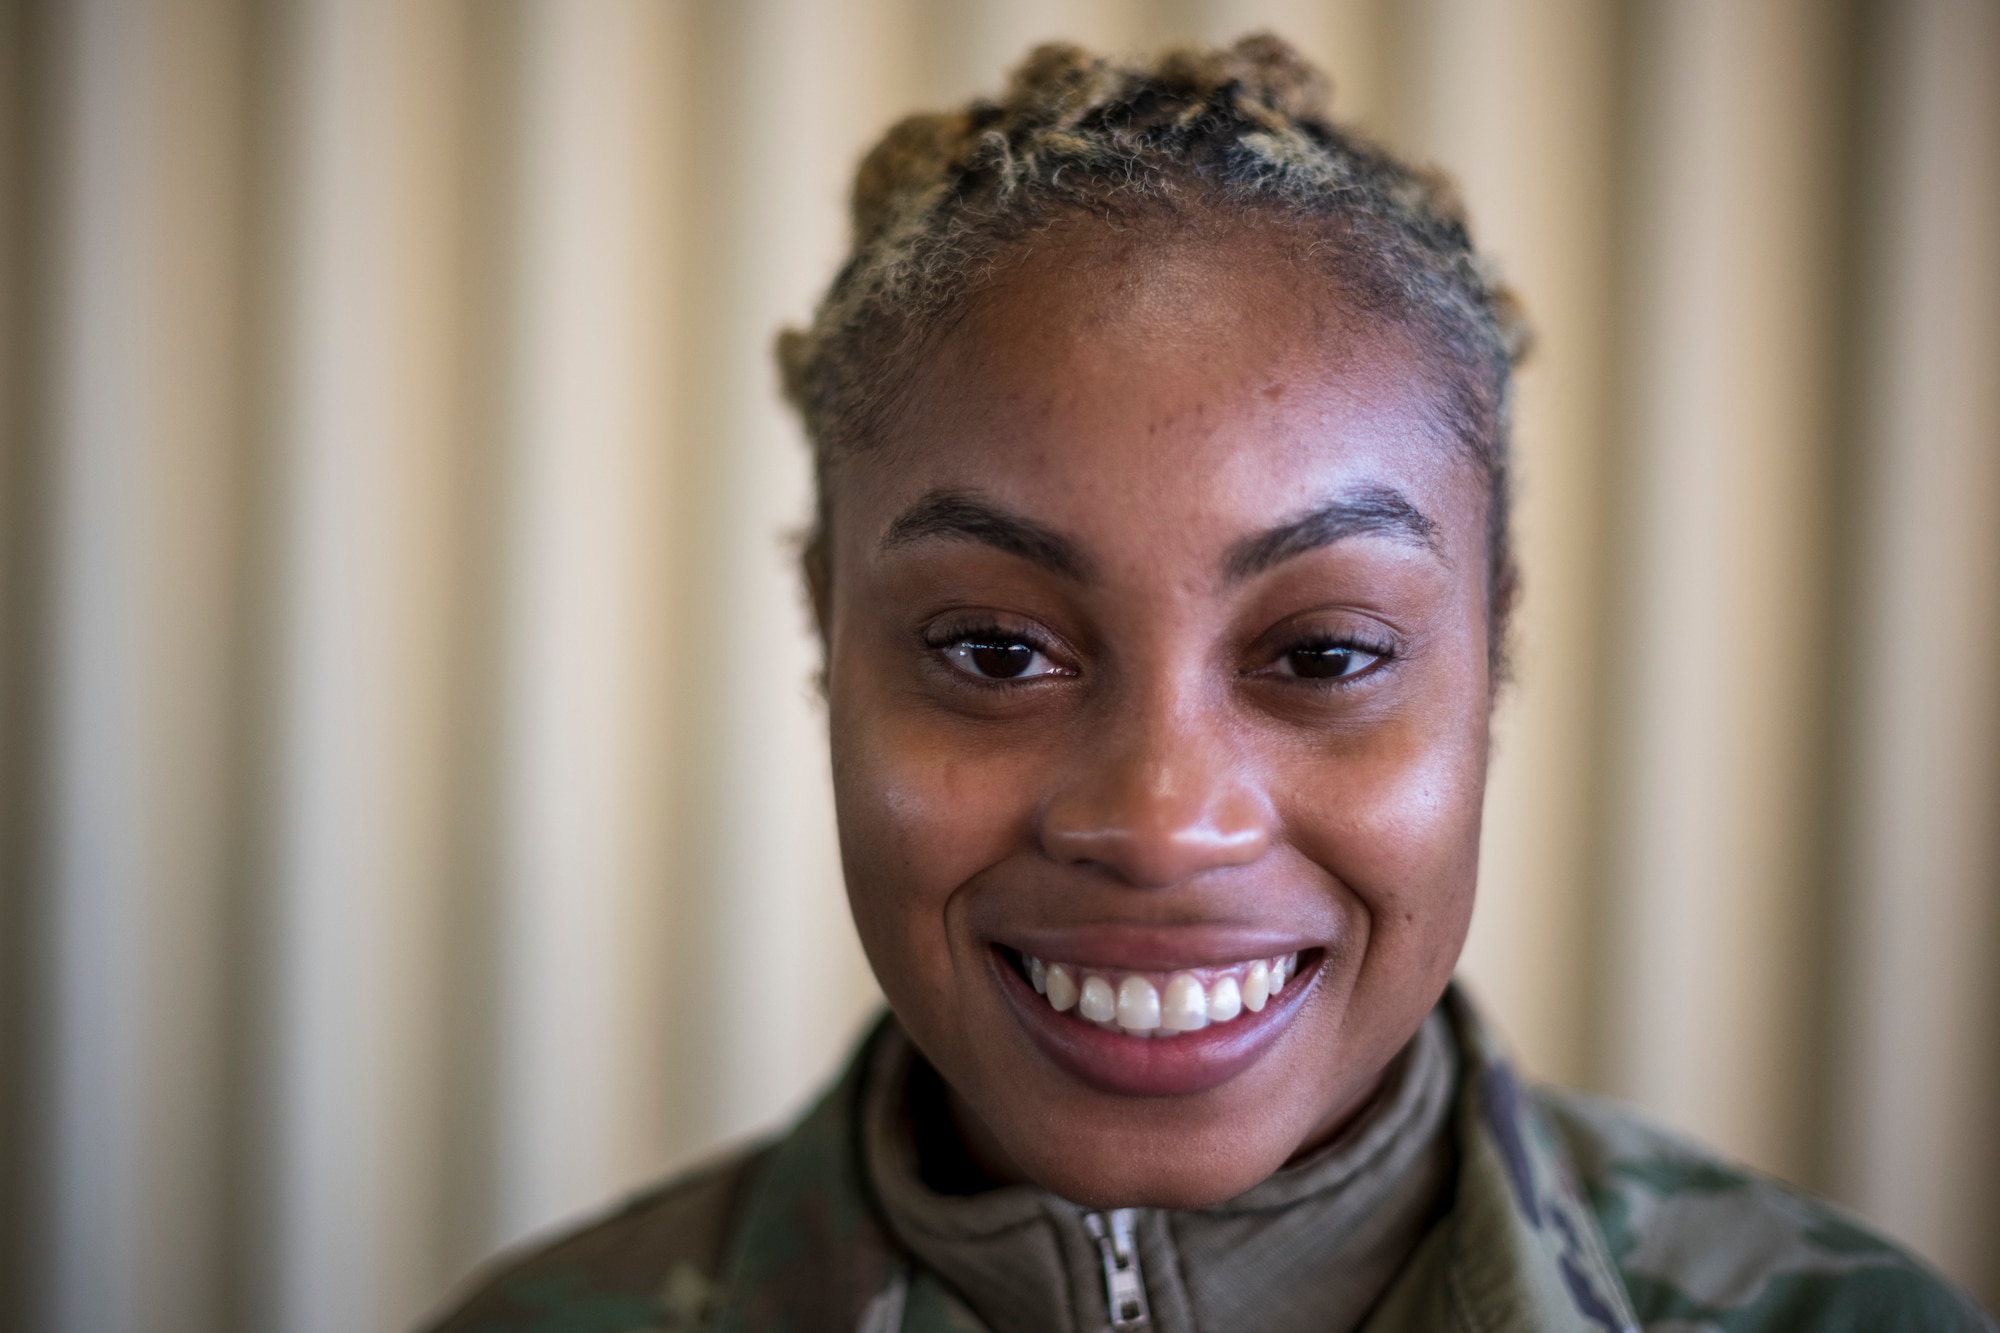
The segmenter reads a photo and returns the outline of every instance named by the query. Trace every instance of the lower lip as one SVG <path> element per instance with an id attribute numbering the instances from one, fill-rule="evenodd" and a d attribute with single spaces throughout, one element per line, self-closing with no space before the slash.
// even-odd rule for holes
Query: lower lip
<path id="1" fill-rule="evenodd" d="M 1002 992 L 1037 1045 L 1066 1072 L 1100 1091 L 1127 1096 L 1181 1096 L 1211 1090 L 1238 1077 L 1258 1061 L 1279 1038 L 1318 980 L 1321 956 L 1301 965 L 1299 973 L 1258 1012 L 1172 1036 L 1139 1037 L 1095 1026 L 1070 1012 L 1056 1012 L 998 949 L 992 954 Z"/>

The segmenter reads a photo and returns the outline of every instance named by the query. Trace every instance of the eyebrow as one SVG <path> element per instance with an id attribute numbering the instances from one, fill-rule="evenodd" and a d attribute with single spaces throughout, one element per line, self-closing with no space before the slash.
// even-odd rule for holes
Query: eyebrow
<path id="1" fill-rule="evenodd" d="M 882 537 L 881 548 L 886 551 L 929 538 L 938 537 L 975 541 L 1020 557 L 1071 580 L 1084 581 L 1089 575 L 1092 565 L 1071 541 L 1050 529 L 965 492 L 943 491 L 929 494 L 895 519 Z"/>
<path id="2" fill-rule="evenodd" d="M 1441 555 L 1436 523 L 1393 487 L 1358 488 L 1296 519 L 1237 542 L 1224 558 L 1223 571 L 1228 581 L 1239 582 L 1289 560 L 1356 535 L 1386 535 Z M 938 491 L 924 497 L 891 522 L 879 545 L 885 551 L 932 538 L 970 540 L 1013 554 L 1071 580 L 1086 581 L 1093 566 L 1073 542 L 1057 532 L 965 491 Z"/>
<path id="3" fill-rule="evenodd" d="M 1236 543 L 1225 558 L 1223 570 L 1230 582 L 1241 581 L 1308 552 L 1357 535 L 1385 535 L 1425 549 L 1442 557 L 1436 523 L 1393 487 L 1377 486 L 1353 490 L 1294 520 Z"/>

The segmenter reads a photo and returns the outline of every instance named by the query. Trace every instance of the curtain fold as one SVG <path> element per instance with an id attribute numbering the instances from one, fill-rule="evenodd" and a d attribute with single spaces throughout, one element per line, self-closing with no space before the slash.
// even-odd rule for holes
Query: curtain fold
<path id="1" fill-rule="evenodd" d="M 1468 979 L 1534 1072 L 1629 1097 L 1752 1163 L 1840 1197 L 2000 1303 L 2000 990 L 2000 201 L 2000 8 L 1986 0 L 1413 0 L 846 0 L 158 0 L 32 0 L 0 9 L 0 1325 L 61 1333 L 389 1330 L 409 1325 L 479 1258 L 795 1112 L 880 1001 L 845 916 L 810 625 L 792 567 L 810 476 L 769 359 L 776 329 L 803 320 L 844 247 L 844 184 L 860 151 L 897 114 L 989 90 L 1032 41 L 1061 37 L 1120 51 L 1275 27 L 1333 72 L 1336 112 L 1459 178 L 1480 240 L 1520 291 L 1540 337 L 1517 400 L 1519 532 L 1528 593 L 1497 741 Z"/>
<path id="2" fill-rule="evenodd" d="M 1928 4 L 1884 9 L 1866 53 L 1877 106 L 1864 147 L 1870 166 L 1857 359 L 1859 464 L 1848 512 L 1855 552 L 1836 646 L 1845 661 L 1838 870 L 1846 893 L 1830 966 L 1839 1032 L 1831 1075 L 1828 1184 L 1957 1273 L 1980 1275 L 1988 1302 L 2000 1302 L 1994 1271 L 2000 1268 L 2000 1159 L 1990 1127 L 2000 1121 L 2000 991 L 1992 962 L 2000 932 L 2000 550 L 2000 266 L 1991 257 L 2000 229 L 2000 5 Z"/>

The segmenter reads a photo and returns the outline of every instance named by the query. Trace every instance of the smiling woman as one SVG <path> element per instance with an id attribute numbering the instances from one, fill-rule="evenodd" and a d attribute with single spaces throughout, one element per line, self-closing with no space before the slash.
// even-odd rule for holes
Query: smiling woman
<path id="1" fill-rule="evenodd" d="M 891 1009 L 832 1094 L 782 1140 L 647 1196 L 613 1218 L 516 1261 L 442 1327 L 1100 1330 L 1624 1329 L 1646 1324 L 1744 1329 L 1989 1327 L 1976 1310 L 1911 1260 L 1814 1201 L 1738 1171 L 1610 1106 L 1520 1084 L 1452 980 L 1473 908 L 1491 720 L 1515 583 L 1507 536 L 1507 391 L 1519 330 L 1443 188 L 1328 124 L 1316 76 L 1279 42 L 1257 39 L 1129 70 L 1059 47 L 1032 54 L 1002 101 L 903 122 L 863 164 L 856 190 L 856 248 L 809 331 L 786 337 L 782 356 L 815 444 L 821 500 L 805 567 L 822 633 L 842 859 L 855 923 Z"/>
<path id="2" fill-rule="evenodd" d="M 1488 638 L 1484 479 L 1430 410 L 1435 393 L 1396 327 L 1354 315 L 1327 285 L 1298 283 L 1300 240 L 1258 228 L 1191 236 L 1157 223 L 1135 237 L 1064 227 L 1011 264 L 924 360 L 888 428 L 831 470 L 833 524 L 824 615 L 841 840 L 859 932 L 905 1030 L 944 1077 L 968 1144 L 995 1179 L 1030 1179 L 1082 1203 L 1202 1206 L 1240 1193 L 1336 1133 L 1369 1097 L 1444 988 L 1469 919 L 1486 743 Z M 1159 1026 L 1159 995 L 1179 977 L 1297 955 L 1302 972 L 1272 1006 L 1172 1041 L 1131 1039 Z M 1030 1002 L 1019 958 L 1045 958 L 1081 979 L 1078 1013 Z M 1005 678 L 961 664 L 1008 651 L 1033 673 Z M 1120 1000 L 1102 1028 L 1087 1024 L 1093 983 Z"/>

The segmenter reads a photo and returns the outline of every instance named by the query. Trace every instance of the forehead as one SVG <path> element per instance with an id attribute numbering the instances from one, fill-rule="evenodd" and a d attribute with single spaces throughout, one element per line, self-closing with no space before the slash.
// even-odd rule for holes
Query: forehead
<path id="1" fill-rule="evenodd" d="M 1402 328 L 1359 311 L 1300 246 L 1281 236 L 1253 233 L 1162 238 L 1112 234 L 1047 243 L 980 296 L 917 367 L 900 406 L 875 444 L 838 468 L 837 501 L 879 511 L 935 489 L 977 490 L 1088 535 L 1123 536 L 1156 552 L 1168 542 L 1214 548 L 1335 492 L 1388 487 L 1409 495 L 1448 529 L 1470 501 L 1476 523 L 1481 504 L 1463 449 L 1446 425 L 1434 379 Z"/>

